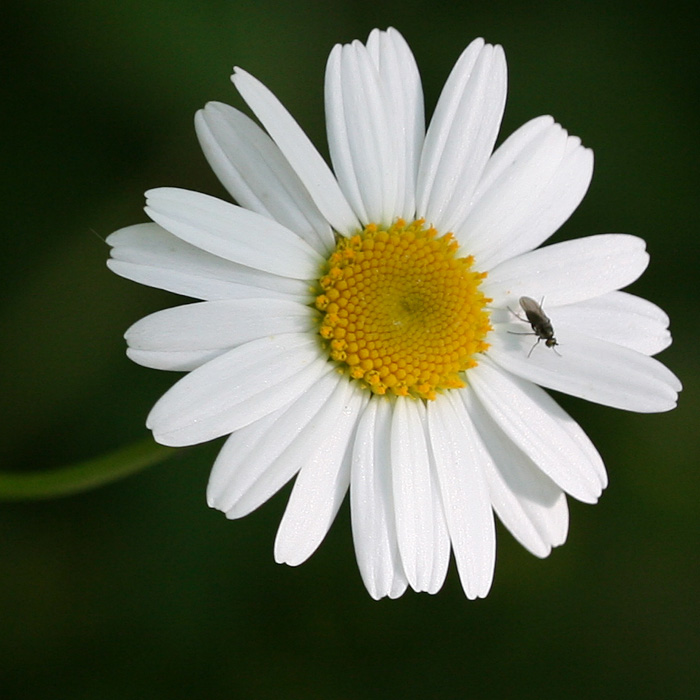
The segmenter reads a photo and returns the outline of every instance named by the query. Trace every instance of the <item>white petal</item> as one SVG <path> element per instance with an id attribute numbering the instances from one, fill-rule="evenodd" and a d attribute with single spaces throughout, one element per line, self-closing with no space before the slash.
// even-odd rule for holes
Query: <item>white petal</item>
<path id="1" fill-rule="evenodd" d="M 237 263 L 267 272 L 297 279 L 314 279 L 323 261 L 322 256 L 300 237 L 269 218 L 204 194 L 176 188 L 160 188 L 146 192 L 147 204 L 145 211 L 155 222 L 178 237 L 206 251 Z"/>
<path id="2" fill-rule="evenodd" d="M 465 212 L 494 146 L 505 104 L 507 78 L 505 57 L 500 46 L 484 45 L 483 40 L 479 39 L 470 44 L 457 62 L 444 87 L 426 135 L 417 184 L 417 214 L 443 232 L 451 231 L 464 218 Z"/>
<path id="3" fill-rule="evenodd" d="M 484 170 L 472 199 L 471 206 L 473 207 L 492 191 L 495 184 L 500 181 L 506 182 L 513 176 L 521 177 L 517 169 L 524 157 L 527 162 L 545 155 L 540 153 L 543 144 L 547 143 L 551 145 L 550 136 L 556 135 L 558 141 L 561 137 L 561 127 L 555 123 L 553 117 L 547 115 L 543 115 L 530 120 L 513 132 L 492 154 Z M 536 177 L 538 173 L 530 173 Z"/>
<path id="4" fill-rule="evenodd" d="M 334 244 L 333 233 L 313 202 L 304 186 L 279 149 L 265 132 L 247 116 L 235 109 L 222 103 L 210 102 L 195 115 L 195 127 L 203 151 L 212 169 L 234 199 L 243 207 L 275 220 L 305 240 L 318 251 L 325 255 Z"/>
<path id="5" fill-rule="evenodd" d="M 430 447 L 429 448 L 431 463 L 431 484 L 433 504 L 432 510 L 434 518 L 433 557 L 431 580 L 426 592 L 433 594 L 437 593 L 443 586 L 449 566 L 451 546 L 450 539 L 445 516 L 433 458 Z M 427 435 L 427 419 L 424 412 L 423 419 L 424 429 Z"/>
<path id="6" fill-rule="evenodd" d="M 147 426 L 153 431 L 155 439 L 162 444 L 177 446 L 199 443 L 230 433 L 291 402 L 329 370 L 329 364 L 320 352 L 317 340 L 308 334 L 289 334 L 273 338 L 264 338 L 236 348 L 216 358 L 182 378 L 156 403 L 147 420 Z"/>
<path id="7" fill-rule="evenodd" d="M 548 395 L 535 385 L 505 373 L 483 357 L 478 366 L 469 371 L 468 379 L 478 398 L 491 417 L 506 435 L 546 474 L 562 489 L 580 501 L 594 503 L 603 491 L 598 466 L 592 462 L 591 454 L 570 433 L 564 426 L 574 422 Z"/>
<path id="8" fill-rule="evenodd" d="M 495 562 L 495 530 L 488 488 L 483 472 L 490 459 L 464 407 L 456 397 L 456 392 L 451 392 L 429 403 L 427 412 L 430 438 L 447 526 L 464 591 L 469 599 L 486 596 L 491 586 Z"/>
<path id="9" fill-rule="evenodd" d="M 145 351 L 128 348 L 126 353 L 130 360 L 144 367 L 168 371 L 183 372 L 191 371 L 214 359 L 224 353 L 228 349 L 189 351 Z"/>
<path id="10" fill-rule="evenodd" d="M 116 231 L 107 238 L 107 243 L 112 246 L 112 258 L 107 264 L 115 273 L 137 282 L 185 296 L 208 300 L 232 298 L 289 297 L 308 303 L 311 298 L 307 281 L 283 277 L 240 265 L 206 252 L 181 240 L 154 223 L 145 223 L 127 227 Z"/>
<path id="11" fill-rule="evenodd" d="M 345 396 L 342 407 L 336 414 L 336 420 L 332 429 L 312 452 L 298 475 L 278 531 L 275 543 L 275 561 L 293 566 L 301 564 L 317 549 L 334 520 L 350 482 L 351 447 L 357 422 L 368 399 L 367 392 L 363 392 L 352 382 L 340 382 L 338 386 L 344 388 Z"/>
<path id="12" fill-rule="evenodd" d="M 558 229 L 570 216 L 579 204 L 586 192 L 592 176 L 593 156 L 591 151 L 582 147 L 578 138 L 570 135 L 549 117 L 539 117 L 524 125 L 502 144 L 489 161 L 471 204 L 455 229 L 460 241 L 474 256 L 481 269 L 490 269 L 499 263 L 538 246 Z"/>
<path id="13" fill-rule="evenodd" d="M 308 191 L 312 199 L 322 214 L 335 230 L 344 234 L 349 234 L 361 227 L 342 193 L 333 174 L 316 149 L 294 119 L 271 92 L 251 75 L 239 68 L 235 68 L 232 80 L 239 92 L 275 142 Z"/>
<path id="14" fill-rule="evenodd" d="M 125 335 L 129 348 L 127 352 L 132 360 L 146 366 L 174 370 L 190 370 L 234 347 L 263 337 L 289 333 L 312 332 L 317 322 L 314 313 L 308 306 L 284 299 L 235 299 L 192 304 L 171 308 L 149 315 L 131 326 Z"/>
<path id="15" fill-rule="evenodd" d="M 265 502 L 299 471 L 323 436 L 331 430 L 336 420 L 339 391 L 338 384 L 345 381 L 333 371 L 323 376 L 294 402 L 233 433 L 217 456 L 210 478 L 207 493 L 209 505 L 225 512 L 230 519 L 243 517 Z"/>
<path id="16" fill-rule="evenodd" d="M 298 399 L 233 432 L 227 439 L 218 454 L 211 471 L 207 488 L 207 502 L 209 506 L 228 514 L 243 496 L 256 488 L 262 480 L 268 488 L 257 489 L 266 493 L 256 500 L 256 507 L 265 502 L 296 474 L 301 465 L 285 461 L 276 461 L 278 440 L 270 438 L 280 429 L 283 434 L 282 445 L 286 447 L 285 438 L 293 440 L 316 413 L 321 410 L 323 398 L 319 401 L 319 389 L 312 395 L 314 387 L 324 387 L 329 378 L 326 374 L 310 391 L 301 395 Z M 241 517 L 237 512 L 231 512 L 230 519 Z M 292 424 L 285 425 L 285 417 L 288 421 L 293 418 Z M 251 507 L 244 512 L 250 512 L 256 508 Z M 300 404 L 298 413 L 293 410 Z M 268 454 L 272 448 L 273 455 Z"/>
<path id="17" fill-rule="evenodd" d="M 538 249 L 509 260 L 490 270 L 483 286 L 484 293 L 493 299 L 493 307 L 510 305 L 515 311 L 520 296 L 529 296 L 539 301 L 544 298 L 547 313 L 553 307 L 586 300 L 626 286 L 638 278 L 647 267 L 649 260 L 643 239 L 626 234 L 600 234 L 555 244 Z"/>
<path id="18" fill-rule="evenodd" d="M 437 541 L 435 503 L 426 436 L 421 416 L 423 405 L 416 401 L 399 399 L 394 403 L 391 430 L 391 469 L 398 544 L 404 571 L 412 588 L 417 591 L 430 591 L 433 573 L 435 546 Z"/>
<path id="19" fill-rule="evenodd" d="M 390 225 L 395 207 L 397 192 L 396 167 L 396 150 L 390 130 L 391 122 L 376 69 L 363 45 L 357 41 L 350 45 L 335 46 L 328 59 L 325 88 L 328 141 L 333 167 L 341 187 L 357 216 L 363 224 L 374 222 L 385 226 Z"/>
<path id="20" fill-rule="evenodd" d="M 397 138 L 398 159 L 397 164 L 398 198 L 394 215 L 411 221 L 415 214 L 415 186 L 419 160 L 425 132 L 425 124 L 422 87 L 415 59 L 407 43 L 397 30 L 390 28 L 385 32 L 375 30 L 371 32 L 367 44 L 367 49 L 379 72 L 391 111 L 393 122 L 393 130 Z"/>
<path id="21" fill-rule="evenodd" d="M 350 491 L 353 538 L 359 569 L 368 592 L 375 600 L 390 595 L 399 587 L 401 594 L 408 584 L 400 560 L 396 535 L 392 489 L 390 441 L 391 427 L 391 409 L 388 400 L 376 399 L 370 400 L 358 424 L 352 458 L 351 486 Z"/>
<path id="22" fill-rule="evenodd" d="M 555 401 L 545 392 L 538 387 L 536 388 L 544 398 L 542 404 L 548 403 L 554 406 L 552 413 L 558 415 L 563 419 L 559 421 L 561 427 L 566 431 L 569 436 L 587 456 L 590 465 L 593 467 L 602 489 L 608 488 L 608 476 L 604 463 L 600 454 L 591 440 L 577 422 L 564 412 Z"/>
<path id="23" fill-rule="evenodd" d="M 419 412 L 424 433 L 428 442 L 428 454 L 430 462 L 432 501 L 433 499 L 432 511 L 434 519 L 433 556 L 432 575 L 427 592 L 434 595 L 442 588 L 449 567 L 451 547 L 450 538 L 444 511 L 433 450 L 430 443 L 427 410 L 422 410 Z"/>
<path id="24" fill-rule="evenodd" d="M 563 545 L 567 535 L 569 518 L 566 498 L 562 490 L 548 477 L 535 464 L 498 426 L 486 412 L 470 387 L 459 393 L 476 428 L 493 461 L 487 461 L 484 466 L 493 507 L 503 524 L 524 547 L 537 556 L 547 557 L 553 546 Z"/>
<path id="25" fill-rule="evenodd" d="M 397 570 L 392 587 L 387 595 L 391 599 L 396 599 L 403 595 L 406 590 L 408 586 L 408 582 L 402 569 L 398 572 Z"/>
<path id="26" fill-rule="evenodd" d="M 669 319 L 665 312 L 653 303 L 639 297 L 623 292 L 616 291 L 575 304 L 557 307 L 556 312 L 557 326 L 569 326 L 587 335 L 632 349 L 647 355 L 654 355 L 671 345 L 671 335 L 668 329 Z"/>
<path id="27" fill-rule="evenodd" d="M 326 107 L 328 138 L 331 156 L 338 180 L 359 219 L 364 223 L 372 222 L 389 226 L 404 210 L 408 200 L 411 218 L 413 213 L 413 194 L 417 161 L 416 155 L 422 133 L 422 105 L 419 79 L 412 54 L 398 32 L 384 33 L 375 30 L 370 37 L 367 48 L 357 41 L 349 45 L 335 47 L 330 55 L 326 72 Z M 398 61 L 403 61 L 407 64 L 401 67 Z"/>
<path id="28" fill-rule="evenodd" d="M 519 376 L 546 387 L 611 407 L 643 413 L 667 411 L 675 407 L 681 384 L 672 372 L 655 359 L 633 350 L 585 335 L 566 325 L 557 323 L 553 312 L 552 317 L 559 346 L 558 355 L 542 345 L 529 355 L 532 344 L 526 336 L 515 335 L 504 330 L 508 326 L 497 326 L 489 338 L 490 345 L 489 356 L 502 367 Z"/>

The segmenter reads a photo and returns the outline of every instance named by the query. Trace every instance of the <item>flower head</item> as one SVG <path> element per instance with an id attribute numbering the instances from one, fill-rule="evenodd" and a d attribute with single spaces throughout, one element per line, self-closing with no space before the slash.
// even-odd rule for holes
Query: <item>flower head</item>
<path id="1" fill-rule="evenodd" d="M 155 313 L 132 326 L 126 334 L 131 359 L 148 367 L 189 372 L 158 401 L 147 420 L 156 440 L 166 445 L 187 445 L 229 435 L 214 464 L 208 488 L 208 503 L 236 519 L 252 511 L 297 476 L 275 543 L 275 559 L 296 566 L 312 554 L 326 534 L 349 487 L 354 541 L 361 574 L 372 597 L 398 597 L 407 587 L 435 593 L 443 583 L 452 549 L 467 597 L 485 597 L 491 585 L 495 556 L 494 511 L 518 541 L 541 558 L 566 539 L 568 520 L 566 495 L 593 504 L 608 482 L 602 460 L 582 430 L 541 387 L 636 412 L 664 411 L 674 407 L 680 382 L 652 356 L 670 344 L 667 316 L 652 303 L 618 290 L 634 281 L 649 263 L 643 240 L 626 234 L 605 234 L 538 248 L 572 214 L 586 192 L 592 174 L 593 154 L 549 117 L 533 118 L 493 151 L 505 103 L 506 65 L 502 48 L 476 40 L 463 53 L 448 78 L 426 133 L 421 85 L 414 58 L 400 34 L 392 29 L 332 50 L 326 72 L 326 116 L 332 171 L 275 96 L 252 76 L 236 68 L 232 81 L 264 128 L 232 107 L 212 102 L 196 115 L 196 129 L 206 157 L 237 205 L 190 191 L 166 188 L 148 191 L 146 212 L 153 221 L 117 231 L 107 241 L 114 247 L 109 265 L 118 275 L 204 301 Z"/>

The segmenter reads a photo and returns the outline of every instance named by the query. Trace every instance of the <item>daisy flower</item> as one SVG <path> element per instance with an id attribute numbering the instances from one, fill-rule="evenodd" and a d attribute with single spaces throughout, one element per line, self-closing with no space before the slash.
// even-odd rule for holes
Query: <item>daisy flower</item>
<path id="1" fill-rule="evenodd" d="M 407 588 L 434 593 L 442 587 L 452 550 L 464 591 L 470 600 L 488 594 L 495 560 L 494 512 L 523 546 L 540 558 L 565 541 L 568 525 L 567 496 L 594 504 L 608 481 L 602 459 L 584 432 L 542 387 L 639 413 L 673 408 L 681 383 L 652 356 L 671 344 L 667 316 L 654 304 L 619 290 L 638 278 L 649 263 L 643 240 L 626 234 L 603 234 L 537 248 L 570 217 L 589 187 L 593 154 L 547 115 L 531 120 L 494 149 L 506 99 L 506 62 L 502 48 L 477 39 L 462 53 L 447 81 L 426 131 L 420 77 L 411 51 L 397 30 L 372 31 L 367 42 L 335 46 L 328 60 L 325 83 L 326 122 L 332 170 L 275 96 L 255 78 L 237 67 L 231 80 L 262 126 L 232 107 L 212 102 L 196 115 L 196 131 L 208 161 L 237 205 L 184 189 L 164 188 L 148 191 L 146 211 L 152 222 L 123 228 L 110 236 L 112 271 L 137 282 L 202 300 L 149 315 L 127 330 L 128 357 L 144 366 L 187 373 L 155 405 L 146 422 L 158 442 L 177 447 L 229 435 L 214 464 L 207 491 L 208 503 L 234 520 L 250 513 L 297 476 L 274 545 L 275 560 L 296 566 L 308 558 L 322 542 L 349 488 L 353 536 L 360 573 L 372 598 L 399 597 Z"/>

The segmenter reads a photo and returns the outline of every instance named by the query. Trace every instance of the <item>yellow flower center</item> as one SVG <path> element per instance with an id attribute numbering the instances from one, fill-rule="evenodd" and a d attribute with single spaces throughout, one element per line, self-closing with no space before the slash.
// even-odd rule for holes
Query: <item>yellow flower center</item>
<path id="1" fill-rule="evenodd" d="M 320 332 L 329 355 L 344 373 L 359 381 L 375 393 L 433 400 L 439 392 L 465 386 L 462 372 L 478 364 L 474 356 L 488 348 L 485 338 L 491 327 L 485 305 L 489 301 L 478 288 L 486 273 L 472 271 L 473 257 L 457 257 L 458 244 L 450 232 L 440 237 L 434 228 L 426 228 L 422 219 L 409 223 L 399 220 L 385 231 L 372 224 L 350 238 L 341 238 L 324 267 L 315 306 L 321 311 Z"/>

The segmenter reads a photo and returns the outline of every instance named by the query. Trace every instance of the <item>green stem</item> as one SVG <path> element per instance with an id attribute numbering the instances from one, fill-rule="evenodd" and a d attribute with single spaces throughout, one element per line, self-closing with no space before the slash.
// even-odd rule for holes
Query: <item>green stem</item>
<path id="1" fill-rule="evenodd" d="M 165 460 L 177 451 L 172 448 L 162 446 L 149 439 L 140 442 L 88 461 L 46 471 L 23 473 L 0 473 L 0 501 L 8 501 L 51 498 L 65 496 L 98 487 L 137 472 Z"/>

